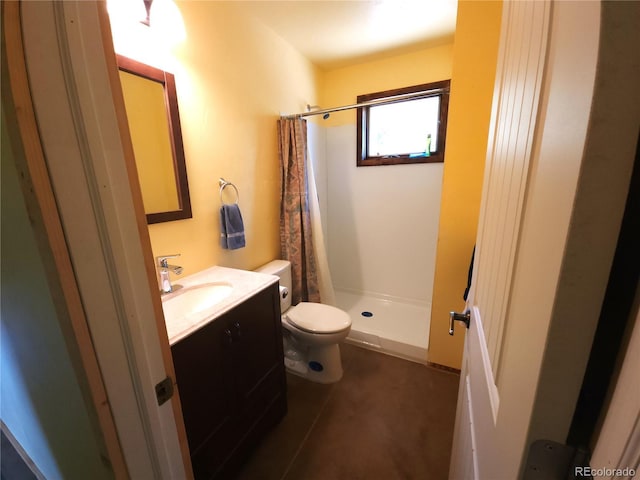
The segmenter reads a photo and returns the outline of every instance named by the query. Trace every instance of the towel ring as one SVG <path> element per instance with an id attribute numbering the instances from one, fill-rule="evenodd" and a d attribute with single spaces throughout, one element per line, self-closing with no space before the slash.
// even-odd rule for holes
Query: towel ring
<path id="1" fill-rule="evenodd" d="M 232 183 L 227 181 L 221 177 L 219 180 L 220 190 L 219 192 L 220 196 L 220 200 L 222 205 L 227 205 L 223 200 L 223 192 L 225 188 L 229 186 L 233 188 L 235 192 L 236 196 L 236 199 L 235 204 L 238 205 L 239 203 L 239 193 L 237 187 Z"/>

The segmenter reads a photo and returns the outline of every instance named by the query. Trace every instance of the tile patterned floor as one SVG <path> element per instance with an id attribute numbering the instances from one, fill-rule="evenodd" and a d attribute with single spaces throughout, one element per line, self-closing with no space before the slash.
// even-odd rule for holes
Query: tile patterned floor
<path id="1" fill-rule="evenodd" d="M 344 376 L 339 383 L 331 385 L 316 384 L 288 374 L 288 414 L 257 448 L 238 475 L 237 480 L 367 480 L 424 479 L 435 480 L 447 478 L 453 432 L 459 376 L 455 374 L 345 344 L 341 348 L 343 360 Z"/>

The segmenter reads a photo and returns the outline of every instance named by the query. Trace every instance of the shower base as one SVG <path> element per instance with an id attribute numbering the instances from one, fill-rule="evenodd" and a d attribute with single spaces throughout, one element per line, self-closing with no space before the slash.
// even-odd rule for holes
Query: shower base
<path id="1" fill-rule="evenodd" d="M 351 332 L 345 341 L 362 347 L 421 363 L 426 363 L 429 334 L 431 307 L 428 303 L 420 303 L 394 297 L 380 296 L 344 290 L 335 290 L 337 306 L 349 314 L 352 321 Z"/>

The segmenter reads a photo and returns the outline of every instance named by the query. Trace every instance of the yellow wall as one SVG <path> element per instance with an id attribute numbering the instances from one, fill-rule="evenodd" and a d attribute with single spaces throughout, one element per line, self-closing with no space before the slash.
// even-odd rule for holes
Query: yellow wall
<path id="1" fill-rule="evenodd" d="M 456 368 L 460 368 L 463 334 L 447 335 L 449 310 L 465 308 L 461 296 L 466 285 L 469 257 L 475 241 L 501 16 L 501 2 L 460 0 L 455 42 L 393 57 L 321 72 L 284 41 L 263 26 L 244 17 L 228 2 L 178 2 L 185 24 L 187 40 L 175 50 L 170 61 L 157 61 L 151 51 L 158 42 L 153 42 L 140 49 L 141 42 L 126 42 L 131 47 L 138 46 L 138 53 L 128 55 L 138 60 L 174 72 L 176 79 L 194 219 L 149 226 L 154 255 L 179 253 L 183 255 L 177 262 L 189 274 L 215 264 L 251 269 L 279 255 L 278 225 L 279 221 L 278 193 L 279 181 L 276 135 L 276 120 L 281 113 L 303 112 L 307 104 L 318 104 L 325 108 L 356 103 L 356 95 L 452 78 L 443 190 L 429 349 L 429 361 Z M 240 192 L 248 246 L 235 252 L 219 248 L 218 205 L 218 177 L 222 177 L 236 184 Z M 324 125 L 331 126 L 355 123 L 355 110 L 332 114 Z"/>
<path id="2" fill-rule="evenodd" d="M 429 344 L 429 361 L 460 369 L 464 339 L 464 326 L 457 323 L 455 336 L 448 336 L 448 312 L 452 310 L 460 311 L 464 309 L 463 293 L 466 286 L 470 257 L 475 243 L 483 177 L 501 21 L 502 3 L 487 1 L 460 1 L 458 7 L 448 124 L 443 186 Z"/>
<path id="3" fill-rule="evenodd" d="M 320 82 L 321 88 L 320 94 L 321 108 L 327 108 L 355 104 L 359 95 L 447 79 L 451 78 L 453 45 L 447 44 L 406 54 L 331 70 L 322 73 Z M 335 126 L 356 123 L 356 110 L 332 113 L 330 117 L 323 125 L 328 126 Z"/>
<path id="4" fill-rule="evenodd" d="M 140 61 L 172 72 L 175 76 L 192 208 L 194 218 L 148 226 L 154 255 L 179 253 L 183 255 L 172 263 L 184 266 L 186 276 L 213 265 L 252 269 L 279 256 L 279 171 L 276 122 L 281 113 L 303 112 L 307 103 L 317 103 L 317 71 L 313 65 L 279 37 L 258 23 L 245 17 L 230 2 L 208 2 L 178 1 L 178 6 L 183 16 L 187 38 L 183 43 L 175 46 L 171 55 L 153 49 L 164 47 L 160 42 L 144 39 L 133 41 L 114 42 L 118 52 Z M 221 176 L 234 183 L 240 192 L 240 205 L 244 220 L 247 247 L 231 251 L 221 249 L 219 239 L 219 213 L 220 201 L 218 180 Z"/>
<path id="5" fill-rule="evenodd" d="M 322 72 L 320 79 L 320 106 L 326 108 L 356 103 L 357 95 L 450 78 L 451 84 L 445 164 L 433 298 L 428 361 L 460 369 L 464 333 L 460 327 L 455 337 L 448 336 L 448 311 L 464 309 L 463 292 L 466 285 L 470 257 L 475 241 L 479 209 L 499 38 L 502 4 L 496 1 L 459 1 L 455 42 L 411 53 Z M 342 112 L 333 113 L 323 125 L 334 126 L 356 123 L 355 110 Z"/>

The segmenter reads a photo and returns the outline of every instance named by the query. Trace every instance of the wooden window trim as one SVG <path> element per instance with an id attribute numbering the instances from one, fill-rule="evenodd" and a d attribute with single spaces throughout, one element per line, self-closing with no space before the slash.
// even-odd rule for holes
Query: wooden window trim
<path id="1" fill-rule="evenodd" d="M 367 151 L 368 139 L 369 106 L 357 108 L 357 166 L 372 166 L 406 164 L 427 163 L 437 163 L 444 162 L 444 154 L 445 150 L 449 97 L 450 80 L 434 82 L 357 96 L 357 102 L 359 103 L 405 94 L 437 89 L 445 90 L 432 96 L 441 96 L 440 114 L 438 132 L 438 150 L 427 157 L 411 157 L 407 155 L 391 156 L 369 156 Z"/>

